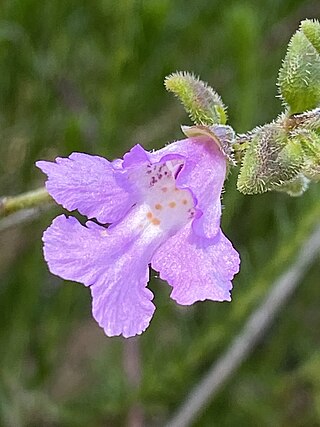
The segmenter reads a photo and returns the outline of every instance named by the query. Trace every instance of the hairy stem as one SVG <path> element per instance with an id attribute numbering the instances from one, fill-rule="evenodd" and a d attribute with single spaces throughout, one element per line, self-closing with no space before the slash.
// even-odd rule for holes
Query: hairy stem
<path id="1" fill-rule="evenodd" d="M 44 187 L 16 196 L 12 196 L 0 198 L 0 218 L 8 216 L 11 214 L 24 209 L 37 207 L 46 205 L 52 201 L 51 197 L 48 193 Z"/>

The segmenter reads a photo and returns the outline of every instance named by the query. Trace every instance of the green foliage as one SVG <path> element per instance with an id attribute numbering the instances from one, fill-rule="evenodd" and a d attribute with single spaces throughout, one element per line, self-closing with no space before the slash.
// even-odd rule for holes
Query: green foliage
<path id="1" fill-rule="evenodd" d="M 287 53 L 279 73 L 278 83 L 281 96 L 285 103 L 286 111 L 271 123 L 255 129 L 239 137 L 242 145 L 236 147 L 243 156 L 237 186 L 240 192 L 247 194 L 255 194 L 273 190 L 282 191 L 292 196 L 300 196 L 308 187 L 309 180 L 319 181 L 319 169 L 320 115 L 318 106 L 320 102 L 320 25 L 318 21 L 304 20 L 301 24 L 299 29 L 290 40 Z"/>
<path id="2" fill-rule="evenodd" d="M 236 142 L 234 135 L 230 138 L 227 134 L 220 136 L 218 128 L 214 129 L 213 125 L 226 123 L 225 108 L 219 96 L 212 88 L 188 72 L 176 72 L 165 78 L 165 85 L 167 90 L 173 92 L 180 100 L 196 126 L 182 128 L 187 136 L 205 135 L 211 138 L 234 164 L 234 146 L 243 156 L 237 186 L 238 190 L 245 194 L 256 194 L 274 190 L 283 191 L 292 196 L 300 196 L 308 186 L 309 179 L 314 180 L 319 180 L 319 109 L 304 111 L 318 106 L 320 99 L 320 57 L 319 53 L 320 39 L 320 25 L 318 21 L 305 20 L 301 23 L 300 28 L 290 41 L 286 57 L 280 70 L 278 83 L 281 95 L 288 105 L 286 111 L 271 123 L 255 129 L 240 137 L 240 144 Z M 247 13 L 243 13 L 243 20 L 248 19 Z M 248 38 L 248 34 L 245 30 L 244 40 Z M 249 81 L 246 72 L 243 79 Z M 243 110 L 247 106 L 244 101 Z"/>

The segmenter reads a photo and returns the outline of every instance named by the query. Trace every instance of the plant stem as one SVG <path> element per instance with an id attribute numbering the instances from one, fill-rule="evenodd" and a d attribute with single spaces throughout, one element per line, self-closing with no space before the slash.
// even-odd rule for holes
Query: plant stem
<path id="1" fill-rule="evenodd" d="M 44 187 L 16 196 L 12 196 L 0 198 L 0 218 L 5 217 L 15 212 L 25 209 L 45 205 L 51 202 L 52 200 L 46 189 Z"/>

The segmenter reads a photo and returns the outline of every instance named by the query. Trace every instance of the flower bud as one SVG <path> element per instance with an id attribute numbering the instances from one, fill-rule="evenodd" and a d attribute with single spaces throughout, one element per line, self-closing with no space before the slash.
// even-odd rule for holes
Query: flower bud
<path id="1" fill-rule="evenodd" d="M 280 95 L 284 102 L 289 108 L 290 114 L 299 113 L 316 108 L 320 103 L 320 25 L 318 21 L 306 20 L 301 23 L 299 29 L 292 37 L 289 43 L 288 50 L 279 73 L 278 80 Z"/>
<path id="2" fill-rule="evenodd" d="M 301 171 L 303 164 L 303 151 L 301 146 L 298 142 L 289 140 L 287 130 L 282 127 L 279 123 L 273 122 L 255 130 L 248 135 L 248 145 L 243 158 L 237 185 L 238 190 L 245 194 L 257 194 L 272 190 L 276 190 L 295 179 Z"/>
<path id="3" fill-rule="evenodd" d="M 165 86 L 167 90 L 174 93 L 179 99 L 193 122 L 197 125 L 203 125 L 226 124 L 227 118 L 225 107 L 219 95 L 208 85 L 195 76 L 187 72 L 176 72 L 165 78 Z"/>

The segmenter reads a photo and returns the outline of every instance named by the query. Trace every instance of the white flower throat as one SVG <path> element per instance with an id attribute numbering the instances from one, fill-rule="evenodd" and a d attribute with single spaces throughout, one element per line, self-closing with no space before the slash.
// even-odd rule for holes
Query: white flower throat
<path id="1" fill-rule="evenodd" d="M 176 176 L 182 168 L 185 163 L 181 160 L 175 160 L 162 163 L 148 164 L 146 169 L 147 183 L 144 196 L 145 220 L 151 225 L 155 227 L 159 227 L 163 230 L 167 231 L 179 228 L 185 224 L 194 217 L 195 211 L 193 198 L 189 190 L 185 189 L 181 189 L 176 186 Z"/>

